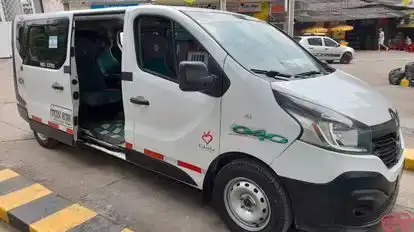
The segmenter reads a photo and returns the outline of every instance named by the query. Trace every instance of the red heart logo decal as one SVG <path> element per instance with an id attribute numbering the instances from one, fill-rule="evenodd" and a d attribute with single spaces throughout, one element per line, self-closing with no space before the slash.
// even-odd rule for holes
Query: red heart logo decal
<path id="1" fill-rule="evenodd" d="M 204 132 L 203 134 L 201 138 L 202 138 L 202 139 L 206 144 L 207 145 L 213 140 L 213 136 L 212 136 L 210 131 L 206 132 L 208 133 Z"/>

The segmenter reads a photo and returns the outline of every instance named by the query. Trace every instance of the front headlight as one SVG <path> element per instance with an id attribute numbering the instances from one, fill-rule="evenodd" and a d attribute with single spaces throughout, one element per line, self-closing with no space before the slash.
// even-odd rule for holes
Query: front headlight
<path id="1" fill-rule="evenodd" d="M 369 153 L 371 145 L 371 131 L 367 128 L 362 128 L 355 122 L 344 115 L 337 112 L 315 104 L 308 101 L 284 94 L 275 91 L 275 96 L 280 105 L 293 117 L 299 122 L 303 129 L 300 140 L 324 148 L 341 152 L 354 153 Z"/>

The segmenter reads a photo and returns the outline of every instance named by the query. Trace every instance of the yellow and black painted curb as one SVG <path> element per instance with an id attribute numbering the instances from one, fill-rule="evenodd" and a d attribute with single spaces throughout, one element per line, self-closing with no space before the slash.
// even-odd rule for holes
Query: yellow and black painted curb
<path id="1" fill-rule="evenodd" d="M 414 149 L 404 149 L 405 161 L 404 165 L 404 169 L 412 171 L 414 171 Z"/>
<path id="2" fill-rule="evenodd" d="M 29 180 L 10 169 L 4 169 L 0 168 L 0 219 L 22 232 L 62 232 L 66 231 L 73 232 L 81 232 L 85 231 L 92 232 L 104 232 L 108 231 L 131 232 L 133 231 L 99 215 L 94 211 L 80 205 L 72 202 L 60 196 L 43 186 L 39 184 Z"/>

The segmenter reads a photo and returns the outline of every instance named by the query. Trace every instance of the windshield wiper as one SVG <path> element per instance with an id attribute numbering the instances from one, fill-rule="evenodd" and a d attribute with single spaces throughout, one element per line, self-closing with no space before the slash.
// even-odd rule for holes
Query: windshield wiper
<path id="1" fill-rule="evenodd" d="M 310 71 L 306 72 L 295 74 L 295 76 L 311 76 L 321 74 L 321 72 L 319 71 Z"/>
<path id="2" fill-rule="evenodd" d="M 293 77 L 292 76 L 291 74 L 287 74 L 276 71 L 270 70 L 269 70 L 251 69 L 252 72 L 259 74 L 263 74 L 269 77 L 270 77 L 283 80 L 288 80 Z"/>

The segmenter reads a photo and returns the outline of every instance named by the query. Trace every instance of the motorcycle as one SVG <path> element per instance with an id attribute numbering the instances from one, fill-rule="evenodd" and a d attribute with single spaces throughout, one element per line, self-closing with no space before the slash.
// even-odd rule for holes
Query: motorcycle
<path id="1" fill-rule="evenodd" d="M 390 85 L 400 85 L 400 84 L 403 79 L 407 79 L 410 84 L 413 80 L 414 82 L 414 62 L 410 62 L 406 64 L 404 68 L 398 68 L 394 69 L 389 72 L 389 77 L 388 77 Z"/>

